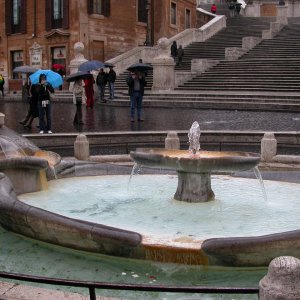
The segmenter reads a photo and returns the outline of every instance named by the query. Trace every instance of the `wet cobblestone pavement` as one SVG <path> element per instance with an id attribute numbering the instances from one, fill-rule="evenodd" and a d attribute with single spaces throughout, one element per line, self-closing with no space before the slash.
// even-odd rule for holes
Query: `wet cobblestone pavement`
<path id="1" fill-rule="evenodd" d="M 74 126 L 73 121 L 75 110 L 75 106 L 70 103 L 59 103 L 57 102 L 52 104 L 52 132 L 57 133 L 90 132 L 129 131 L 149 131 L 172 130 L 188 130 L 194 121 L 198 121 L 202 130 L 272 131 L 300 131 L 300 113 L 282 112 L 246 111 L 212 110 L 168 108 L 144 108 L 144 113 L 145 121 L 131 123 L 129 115 L 129 107 L 121 107 L 103 106 L 96 104 L 93 109 L 88 109 L 83 106 L 83 117 L 84 125 L 80 126 Z M 1 99 L 0 106 L 0 111 L 6 115 L 5 123 L 9 128 L 13 129 L 19 133 L 38 133 L 38 117 L 34 120 L 32 128 L 28 130 L 17 122 L 24 119 L 29 105 L 21 101 L 15 102 L 6 102 Z"/>

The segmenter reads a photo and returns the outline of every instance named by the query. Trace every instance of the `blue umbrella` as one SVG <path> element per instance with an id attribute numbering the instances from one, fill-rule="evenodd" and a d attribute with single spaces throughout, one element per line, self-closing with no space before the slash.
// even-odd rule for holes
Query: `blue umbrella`
<path id="1" fill-rule="evenodd" d="M 32 84 L 36 84 L 39 83 L 39 78 L 41 74 L 47 75 L 46 76 L 46 80 L 51 84 L 53 88 L 56 88 L 62 85 L 63 83 L 63 79 L 61 75 L 51 70 L 39 70 L 29 76 L 30 79 Z"/>
<path id="2" fill-rule="evenodd" d="M 90 72 L 88 71 L 96 70 L 101 68 L 105 68 L 105 64 L 103 62 L 96 60 L 89 60 L 91 61 L 84 62 L 84 63 L 80 65 L 78 70 L 81 71 Z"/>

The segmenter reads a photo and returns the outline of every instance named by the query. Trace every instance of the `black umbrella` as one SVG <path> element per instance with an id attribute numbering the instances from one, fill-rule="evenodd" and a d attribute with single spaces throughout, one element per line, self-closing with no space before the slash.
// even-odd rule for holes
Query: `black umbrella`
<path id="1" fill-rule="evenodd" d="M 39 69 L 26 65 L 22 65 L 24 66 L 20 66 L 13 69 L 13 72 L 16 73 L 33 73 L 37 71 Z"/>
<path id="2" fill-rule="evenodd" d="M 111 63 L 105 62 L 104 64 L 106 68 L 110 67 L 114 67 L 116 66 Z"/>
<path id="3" fill-rule="evenodd" d="M 126 69 L 129 71 L 134 71 L 145 72 L 149 70 L 151 70 L 154 68 L 150 65 L 145 63 L 136 63 L 134 64 L 133 64 Z"/>
<path id="4" fill-rule="evenodd" d="M 78 79 L 87 79 L 93 76 L 91 73 L 84 71 L 79 71 L 77 72 L 72 74 L 67 77 L 66 81 L 69 82 L 76 81 Z"/>

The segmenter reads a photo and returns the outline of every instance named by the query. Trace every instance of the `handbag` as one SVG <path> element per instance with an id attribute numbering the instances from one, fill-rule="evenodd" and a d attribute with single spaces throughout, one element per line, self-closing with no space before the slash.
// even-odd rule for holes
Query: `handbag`
<path id="1" fill-rule="evenodd" d="M 55 100 L 56 98 L 56 97 L 55 93 L 51 93 L 49 90 L 49 94 L 50 100 Z"/>

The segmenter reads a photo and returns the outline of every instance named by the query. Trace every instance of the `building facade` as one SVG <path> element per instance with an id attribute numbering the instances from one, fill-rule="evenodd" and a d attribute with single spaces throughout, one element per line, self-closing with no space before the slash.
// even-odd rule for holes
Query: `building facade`
<path id="1" fill-rule="evenodd" d="M 138 46 L 155 44 L 160 37 L 170 37 L 188 28 L 196 26 L 196 0 L 76 0 L 0 0 L 2 9 L 0 13 L 0 72 L 7 78 L 12 79 L 20 76 L 12 71 L 15 67 L 22 65 L 29 65 L 37 68 L 52 69 L 54 65 L 62 65 L 65 69 L 64 73 L 68 74 L 68 67 L 70 60 L 74 58 L 73 47 L 76 42 L 81 41 L 85 46 L 85 58 L 105 61 Z"/>

